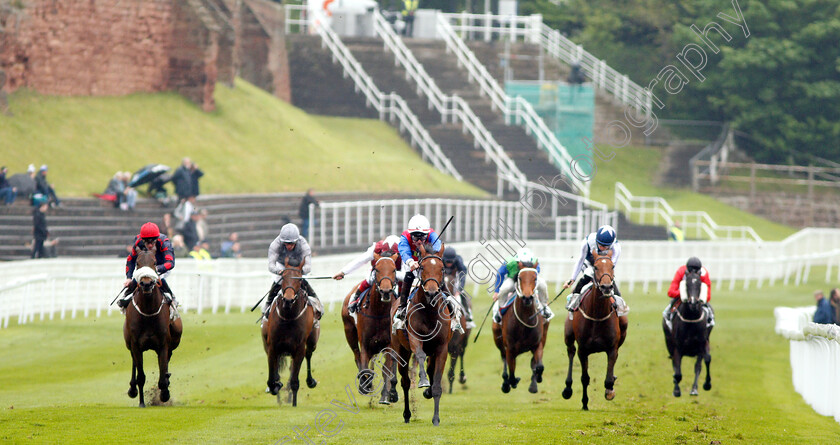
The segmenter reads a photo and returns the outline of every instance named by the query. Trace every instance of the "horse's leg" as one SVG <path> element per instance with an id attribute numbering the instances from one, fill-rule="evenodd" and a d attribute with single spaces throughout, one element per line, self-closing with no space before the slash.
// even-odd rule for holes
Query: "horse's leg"
<path id="1" fill-rule="evenodd" d="M 272 345 L 269 348 L 267 356 L 268 356 L 268 373 L 267 388 L 272 395 L 277 395 L 279 392 L 283 385 L 280 381 L 278 370 L 278 357 Z"/>
<path id="2" fill-rule="evenodd" d="M 137 374 L 136 378 L 137 388 L 139 396 L 139 407 L 145 407 L 143 388 L 145 383 L 145 374 L 143 368 L 143 351 L 139 350 L 139 347 L 135 347 L 132 351 L 133 360 L 135 364 Z"/>
<path id="3" fill-rule="evenodd" d="M 136 398 L 138 393 L 136 385 L 136 373 L 137 367 L 136 363 L 134 359 L 134 353 L 132 349 L 131 353 L 132 357 L 132 368 L 130 384 L 130 388 L 127 394 L 130 398 Z"/>
<path id="4" fill-rule="evenodd" d="M 537 384 L 542 382 L 542 375 L 544 371 L 544 367 L 542 359 L 545 343 L 545 336 L 548 331 L 543 331 L 543 337 L 538 345 L 533 352 L 531 364 L 532 374 L 532 381 L 528 391 L 532 393 L 537 393 L 538 389 Z"/>
<path id="5" fill-rule="evenodd" d="M 317 380 L 312 377 L 311 358 L 314 351 L 307 345 L 305 359 L 306 359 L 307 373 L 307 380 L 306 378 L 307 387 L 311 389 L 317 387 Z"/>
<path id="6" fill-rule="evenodd" d="M 381 370 L 383 379 L 383 384 L 380 396 L 379 404 L 389 405 L 391 403 L 389 399 L 389 390 L 391 382 L 391 374 L 390 376 L 391 364 L 393 359 L 390 354 L 384 353 L 385 359 Z"/>
<path id="7" fill-rule="evenodd" d="M 675 349 L 672 354 L 672 362 L 674 373 L 673 378 L 674 386 L 673 395 L 676 397 L 681 397 L 681 392 L 679 386 L 679 384 L 682 378 L 681 371 L 681 361 L 682 357 L 679 351 Z"/>
<path id="8" fill-rule="evenodd" d="M 166 402 L 170 399 L 169 382 L 168 364 L 170 353 L 168 346 L 168 344 L 164 344 L 158 352 L 159 372 L 159 377 L 158 388 L 161 390 L 160 397 L 161 402 Z"/>
<path id="9" fill-rule="evenodd" d="M 696 358 L 694 369 L 694 375 L 695 373 L 693 384 L 689 394 L 692 396 L 696 396 L 699 394 L 698 389 L 698 382 L 700 374 L 702 370 L 702 365 L 704 354 L 698 354 Z"/>
<path id="10" fill-rule="evenodd" d="M 573 394 L 572 385 L 573 381 L 572 378 L 573 364 L 574 358 L 576 351 L 575 342 L 573 333 L 570 338 L 567 331 L 566 339 L 568 362 L 569 362 L 567 376 L 565 380 L 565 387 L 562 393 L 562 398 L 569 400 Z"/>
<path id="11" fill-rule="evenodd" d="M 516 355 L 510 348 L 506 348 L 506 362 L 509 374 L 508 378 L 507 380 L 511 388 L 516 388 L 520 380 L 521 379 L 515 376 L 516 360 Z"/>
<path id="12" fill-rule="evenodd" d="M 433 385 L 431 389 L 432 395 L 434 399 L 434 412 L 432 422 L 434 426 L 438 426 L 440 422 L 439 411 L 439 405 L 442 392 L 442 383 L 443 373 L 447 356 L 447 349 L 446 345 L 441 345 L 432 361 L 434 362 L 434 370 Z"/>
<path id="13" fill-rule="evenodd" d="M 606 376 L 604 384 L 605 384 L 605 400 L 613 400 L 615 396 L 614 385 L 616 378 L 614 374 L 614 370 L 615 364 L 617 360 L 618 354 L 618 347 L 614 347 L 616 348 L 608 352 L 608 362 Z"/>
<path id="14" fill-rule="evenodd" d="M 417 388 L 423 388 L 430 387 L 431 385 L 424 367 L 427 357 L 425 353 L 422 348 L 421 342 L 414 352 L 418 365 L 418 370 L 419 374 Z"/>
<path id="15" fill-rule="evenodd" d="M 409 398 L 408 393 L 411 383 L 409 375 L 409 364 L 411 357 L 411 351 L 404 348 L 400 348 L 400 355 L 402 358 L 399 365 L 399 371 L 401 378 L 401 384 L 404 395 L 404 410 L 403 415 L 405 423 L 409 423 L 411 417 L 411 413 L 409 405 Z"/>
<path id="16" fill-rule="evenodd" d="M 454 384 L 455 374 L 455 370 L 458 359 L 458 354 L 452 354 L 450 364 L 449 370 L 447 376 L 449 383 L 449 394 L 452 394 Z"/>
<path id="17" fill-rule="evenodd" d="M 290 379 L 289 383 L 292 397 L 292 406 L 296 408 L 297 399 L 297 395 L 299 388 L 299 375 L 305 353 L 304 348 L 300 347 L 294 354 L 290 371 Z"/>
<path id="18" fill-rule="evenodd" d="M 392 359 L 390 367 L 391 371 L 390 376 L 390 381 L 389 400 L 391 403 L 395 403 L 399 400 L 398 393 L 396 389 L 397 383 L 397 361 Z"/>
<path id="19" fill-rule="evenodd" d="M 705 347 L 704 359 L 706 367 L 706 375 L 704 384 L 703 389 L 707 391 L 711 389 L 712 385 L 711 386 L 710 368 L 709 370 L 711 359 L 710 348 L 710 344 L 707 340 Z"/>
<path id="20" fill-rule="evenodd" d="M 370 360 L 370 356 L 366 348 L 363 344 L 360 348 L 360 368 L 357 376 L 357 380 L 359 393 L 365 395 L 370 394 L 374 377 L 373 372 L 368 368 Z"/>
<path id="21" fill-rule="evenodd" d="M 461 352 L 460 359 L 460 366 L 459 383 L 464 384 L 466 384 L 467 380 L 465 375 L 464 366 L 464 359 L 465 349 Z"/>
<path id="22" fill-rule="evenodd" d="M 590 354 L 584 352 L 582 348 L 578 352 L 578 356 L 581 366 L 582 376 L 581 374 L 582 392 L 582 410 L 588 410 L 588 386 L 590 381 L 590 377 L 588 373 L 588 355 Z"/>
<path id="23" fill-rule="evenodd" d="M 433 356 L 428 357 L 428 362 L 426 368 L 427 375 L 431 376 L 431 381 L 432 385 L 424 390 L 423 394 L 424 398 L 429 399 L 433 398 L 432 389 L 435 382 L 435 371 L 436 367 L 435 365 L 437 357 L 436 355 L 431 355 Z"/>

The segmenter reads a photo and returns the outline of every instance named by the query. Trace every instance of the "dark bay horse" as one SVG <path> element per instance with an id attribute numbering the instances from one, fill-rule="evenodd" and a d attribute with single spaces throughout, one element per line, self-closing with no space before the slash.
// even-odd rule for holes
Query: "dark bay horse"
<path id="1" fill-rule="evenodd" d="M 440 251 L 434 252 L 429 244 L 420 247 L 419 269 L 420 273 L 420 285 L 408 305 L 406 315 L 406 329 L 397 331 L 392 337 L 392 347 L 399 355 L 399 370 L 404 396 L 404 422 L 408 423 L 411 416 L 408 393 L 411 383 L 408 370 L 412 352 L 416 357 L 419 365 L 419 375 L 418 388 L 426 388 L 422 394 L 426 399 L 434 398 L 434 412 L 432 423 L 436 426 L 440 424 L 439 403 L 442 392 L 442 379 L 448 352 L 448 346 L 452 336 L 450 321 L 454 315 L 446 302 L 446 296 L 443 290 L 443 261 L 441 256 L 445 248 L 442 244 Z M 396 300 L 392 306 L 392 316 L 396 311 L 398 306 Z M 430 383 L 427 373 L 433 377 Z M 426 370 L 422 364 L 427 364 Z"/>
<path id="2" fill-rule="evenodd" d="M 707 327 L 708 315 L 704 307 L 704 299 L 706 290 L 702 288 L 700 273 L 695 271 L 686 271 L 684 282 L 685 286 L 684 298 L 677 304 L 672 322 L 672 327 L 671 331 L 663 319 L 663 329 L 666 341 L 666 346 L 671 357 L 674 373 L 673 378 L 674 386 L 673 395 L 679 398 L 681 394 L 679 384 L 682 378 L 681 363 L 683 356 L 696 356 L 695 375 L 690 395 L 698 396 L 698 382 L 702 367 L 702 361 L 706 366 L 706 376 L 703 388 L 707 391 L 711 389 L 711 381 L 709 367 L 711 359 L 709 337 L 712 329 Z"/>
<path id="3" fill-rule="evenodd" d="M 310 360 L 319 339 L 320 327 L 313 326 L 314 311 L 307 301 L 307 297 L 301 287 L 302 269 L 291 266 L 287 257 L 285 264 L 285 268 L 281 273 L 280 294 L 274 300 L 269 310 L 268 320 L 260 327 L 265 351 L 268 358 L 268 389 L 271 394 L 277 395 L 282 386 L 279 375 L 279 368 L 285 367 L 285 358 L 290 356 L 292 360 L 289 382 L 291 393 L 292 405 L 296 407 L 299 384 L 299 374 L 304 356 L 307 364 L 307 387 L 314 388 L 318 382 L 312 377 Z"/>
<path id="4" fill-rule="evenodd" d="M 565 322 L 565 339 L 569 361 L 568 373 L 565 382 L 566 386 L 562 394 L 566 400 L 572 397 L 572 372 L 576 341 L 578 357 L 582 368 L 581 382 L 583 390 L 582 403 L 583 410 L 588 410 L 588 398 L 587 389 L 590 379 L 588 372 L 588 355 L 599 352 L 605 352 L 608 357 L 608 362 L 605 381 L 605 398 L 612 401 L 615 396 L 614 385 L 615 379 L 614 368 L 618 355 L 618 350 L 625 340 L 628 320 L 626 316 L 618 316 L 612 296 L 614 289 L 614 265 L 611 258 L 611 249 L 599 254 L 596 248 L 592 253 L 594 260 L 594 280 L 589 292 L 584 294 L 577 312 L 572 319 L 567 318 Z"/>
<path id="5" fill-rule="evenodd" d="M 449 370 L 447 375 L 449 383 L 449 392 L 451 395 L 454 384 L 456 364 L 460 361 L 460 366 L 459 383 L 466 384 L 466 379 L 463 360 L 471 329 L 466 327 L 466 316 L 461 316 L 461 325 L 464 330 L 464 334 L 456 331 L 452 333 L 452 337 L 449 343 L 448 350 L 451 360 Z M 460 285 L 457 270 L 453 268 L 451 272 L 445 275 L 444 279 L 446 291 L 451 295 L 455 295 L 455 291 Z M 461 304 L 468 305 L 472 305 L 468 298 L 461 298 Z"/>
<path id="6" fill-rule="evenodd" d="M 516 388 L 520 380 L 515 374 L 517 356 L 527 351 L 532 352 L 531 366 L 532 374 L 529 392 L 535 394 L 538 390 L 537 384 L 542 382 L 543 369 L 542 356 L 547 337 L 548 324 L 540 314 L 535 295 L 537 283 L 537 270 L 519 263 L 514 301 L 502 317 L 502 324 L 493 323 L 492 328 L 495 343 L 500 352 L 504 363 L 502 392 L 508 393 L 511 388 Z"/>
<path id="7" fill-rule="evenodd" d="M 371 384 L 373 375 L 369 366 L 372 358 L 391 345 L 391 317 L 390 313 L 391 303 L 396 293 L 396 262 L 400 256 L 397 252 L 392 255 L 374 254 L 374 283 L 364 301 L 357 311 L 355 320 L 349 313 L 348 306 L 355 293 L 356 287 L 346 296 L 342 305 L 341 314 L 344 325 L 345 336 L 354 356 L 358 371 L 359 393 L 368 395 L 372 390 Z M 385 365 L 382 369 L 384 384 L 379 404 L 389 404 L 398 401 L 396 374 L 393 370 L 393 358 L 385 353 Z"/>
<path id="8" fill-rule="evenodd" d="M 182 322 L 180 318 L 170 322 L 170 306 L 165 302 L 156 270 L 155 249 L 138 252 L 134 277 L 138 285 L 132 296 L 131 303 L 126 309 L 126 316 L 123 330 L 126 347 L 131 351 L 132 361 L 132 375 L 128 395 L 132 398 L 139 396 L 139 407 L 145 407 L 143 388 L 145 383 L 145 375 L 143 367 L 143 351 L 154 350 L 158 356 L 160 400 L 164 403 L 170 399 L 168 365 L 173 352 L 179 345 L 182 333 Z"/>

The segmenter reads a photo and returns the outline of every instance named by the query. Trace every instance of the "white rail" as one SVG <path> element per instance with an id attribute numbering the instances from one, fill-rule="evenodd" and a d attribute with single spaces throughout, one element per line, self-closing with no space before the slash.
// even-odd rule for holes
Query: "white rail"
<path id="1" fill-rule="evenodd" d="M 542 15 L 520 16 L 485 14 L 450 13 L 443 14 L 452 27 L 464 38 L 474 39 L 479 38 L 489 42 L 495 35 L 515 41 L 521 39 L 527 42 L 538 44 L 545 53 L 569 65 L 576 63 L 580 64 L 581 68 L 594 85 L 610 94 L 619 102 L 643 111 L 647 117 L 652 105 L 652 96 L 649 91 L 607 65 L 605 61 L 599 59 L 557 31 L 543 24 Z"/>
<path id="2" fill-rule="evenodd" d="M 827 416 L 831 416 L 840 423 L 840 382 L 837 378 L 840 373 L 840 326 L 811 323 L 815 307 L 792 308 L 778 307 L 774 311 L 776 319 L 776 333 L 790 340 L 790 358 L 794 388 L 817 413 Z"/>
<path id="3" fill-rule="evenodd" d="M 583 196 L 588 196 L 589 190 L 589 183 L 578 178 L 573 170 L 572 159 L 568 152 L 536 112 L 531 104 L 521 97 L 512 98 L 506 94 L 504 90 L 456 33 L 449 19 L 452 15 L 440 13 L 437 17 L 437 32 L 446 43 L 447 51 L 451 52 L 457 57 L 459 66 L 463 66 L 468 72 L 471 80 L 478 83 L 483 94 L 488 95 L 494 109 L 499 109 L 504 114 L 506 123 L 513 123 L 523 126 L 526 130 L 536 141 L 538 146 L 547 152 L 552 163 L 562 172 L 567 175 L 569 180 Z"/>
<path id="4" fill-rule="evenodd" d="M 441 114 L 443 123 L 450 121 L 454 123 L 461 122 L 465 130 L 473 136 L 476 145 L 484 149 L 487 159 L 492 160 L 497 168 L 497 176 L 506 175 L 524 181 L 526 177 L 509 157 L 486 128 L 481 120 L 472 110 L 468 103 L 458 96 L 452 96 L 444 94 L 407 47 L 402 40 L 393 30 L 391 26 L 378 10 L 373 13 L 375 33 L 384 41 L 386 49 L 390 50 L 395 56 L 396 62 L 405 69 L 408 76 L 413 80 L 421 94 L 428 98 L 430 104 Z M 497 193 L 502 194 L 501 185 Z"/>
<path id="5" fill-rule="evenodd" d="M 370 77 L 333 30 L 325 24 L 324 18 L 320 13 L 316 13 L 314 29 L 322 39 L 322 45 L 326 47 L 331 51 L 334 61 L 342 66 L 345 77 L 349 77 L 354 81 L 356 90 L 363 93 L 368 104 L 378 111 L 380 120 L 397 121 L 400 132 L 408 131 L 410 144 L 414 147 L 419 147 L 423 159 L 430 162 L 439 170 L 454 177 L 459 181 L 463 179 L 437 144 L 431 137 L 402 97 L 394 93 L 385 94 L 381 92 Z M 287 18 L 294 9 L 287 5 L 286 10 Z"/>
<path id="6" fill-rule="evenodd" d="M 648 224 L 672 226 L 678 220 L 687 235 L 693 230 L 695 238 L 707 238 L 713 240 L 752 240 L 758 242 L 763 241 L 751 226 L 725 226 L 719 225 L 704 211 L 675 211 L 662 197 L 644 197 L 634 196 L 620 181 L 615 184 L 615 208 L 624 212 L 630 220 L 630 218 L 641 224 Z"/>

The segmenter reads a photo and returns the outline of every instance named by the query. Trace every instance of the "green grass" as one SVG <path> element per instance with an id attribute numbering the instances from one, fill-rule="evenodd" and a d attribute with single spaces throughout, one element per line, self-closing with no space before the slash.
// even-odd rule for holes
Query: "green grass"
<path id="1" fill-rule="evenodd" d="M 654 184 L 659 169 L 662 152 L 661 148 L 635 147 L 628 147 L 615 150 L 616 157 L 609 161 L 599 160 L 597 164 L 597 170 L 591 186 L 591 198 L 614 207 L 615 182 L 622 182 L 634 196 L 658 196 L 664 198 L 674 210 L 691 211 L 706 211 L 718 225 L 750 226 L 765 240 L 781 240 L 795 233 L 796 229 L 776 223 L 750 213 L 745 212 L 716 200 L 710 196 L 694 192 L 689 188 L 681 188 L 658 186 Z M 608 149 L 603 149 L 608 154 Z"/>
<path id="2" fill-rule="evenodd" d="M 485 194 L 473 186 L 441 173 L 420 158 L 400 137 L 395 129 L 377 120 L 311 116 L 239 79 L 234 89 L 218 84 L 215 96 L 218 110 L 208 114 L 175 93 L 140 94 L 118 97 L 66 97 L 44 96 L 28 91 L 15 92 L 10 99 L 14 117 L 0 116 L 0 159 L 14 173 L 24 171 L 29 163 L 50 165 L 49 178 L 60 196 L 84 196 L 102 192 L 116 170 L 134 171 L 149 163 L 158 162 L 177 167 L 185 155 L 190 157 L 206 172 L 201 181 L 202 193 L 264 193 L 298 191 L 313 187 L 320 191 L 372 191 L 421 192 L 478 196 Z"/>
<path id="3" fill-rule="evenodd" d="M 327 313 L 323 321 L 321 340 L 313 359 L 314 374 L 320 383 L 316 389 L 301 389 L 298 407 L 278 406 L 274 397 L 265 394 L 266 364 L 253 314 L 186 314 L 184 338 L 171 363 L 173 406 L 140 409 L 125 394 L 130 376 L 130 360 L 121 335 L 122 316 L 32 323 L 0 330 L 0 441 L 7 443 L 273 443 L 306 427 L 313 442 L 338 443 L 675 443 L 812 444 L 834 443 L 840 435 L 840 426 L 833 419 L 816 414 L 792 388 L 788 341 L 774 334 L 773 307 L 813 304 L 811 291 L 826 284 L 816 279 L 799 287 L 776 285 L 748 291 L 715 291 L 714 298 L 718 324 L 712 335 L 712 390 L 695 397 L 672 397 L 671 373 L 660 328 L 660 313 L 666 302 L 663 291 L 624 288 L 631 309 L 628 337 L 617 362 L 616 400 L 609 402 L 603 399 L 604 354 L 591 357 L 590 412 L 580 410 L 580 367 L 575 364 L 572 400 L 561 399 L 567 361 L 559 315 L 551 328 L 544 360 L 547 369 L 538 394 L 529 394 L 525 383 L 508 394 L 501 394 L 501 364 L 487 330 L 466 352 L 467 388 L 459 386 L 441 398 L 441 427 L 431 428 L 432 403 L 412 389 L 415 416 L 409 425 L 402 423 L 402 406 L 381 407 L 363 395 L 353 395 L 360 412 L 354 414 L 330 402 L 351 403 L 344 387 L 353 385 L 356 372 L 335 311 Z M 341 429 L 331 437 L 318 435 L 314 427 L 318 413 L 330 408 L 337 414 L 328 427 Z M 153 353 L 146 353 L 148 381 L 156 381 L 157 372 Z M 683 393 L 687 395 L 693 361 L 683 362 Z M 483 298 L 474 311 L 482 315 L 488 306 Z M 527 356 L 519 356 L 520 371 L 527 367 Z M 814 269 L 811 277 L 821 277 L 823 272 Z M 530 375 L 520 372 L 524 382 Z"/>

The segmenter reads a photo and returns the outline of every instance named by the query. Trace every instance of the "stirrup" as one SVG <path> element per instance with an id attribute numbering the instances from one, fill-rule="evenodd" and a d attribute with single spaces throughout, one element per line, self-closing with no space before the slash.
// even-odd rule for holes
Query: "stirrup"
<path id="1" fill-rule="evenodd" d="M 451 330 L 454 332 L 459 332 L 462 334 L 466 333 L 461 325 L 460 320 L 456 319 L 454 319 L 450 322 L 451 326 Z"/>
<path id="2" fill-rule="evenodd" d="M 396 333 L 397 330 L 405 328 L 405 314 L 406 308 L 398 308 L 397 312 L 396 312 L 392 321 L 392 333 Z"/>

